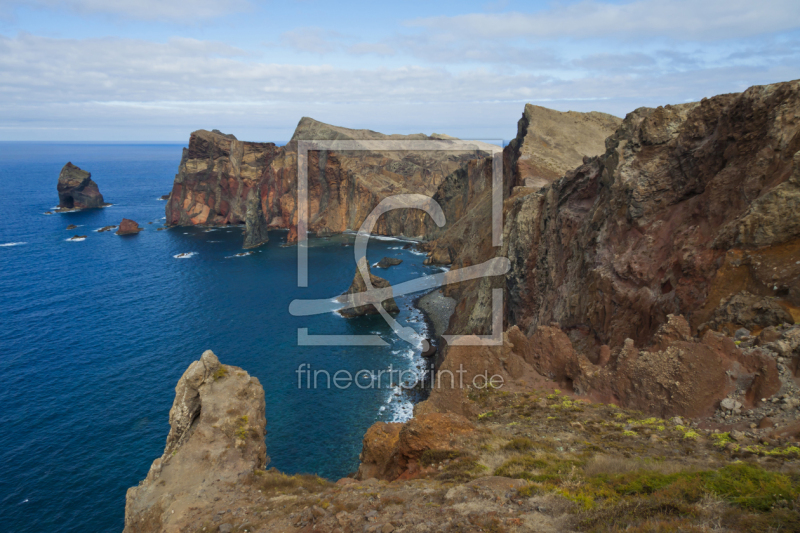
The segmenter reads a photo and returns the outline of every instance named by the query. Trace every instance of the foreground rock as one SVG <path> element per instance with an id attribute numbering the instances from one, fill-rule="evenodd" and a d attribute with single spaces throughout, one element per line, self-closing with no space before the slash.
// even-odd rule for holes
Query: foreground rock
<path id="1" fill-rule="evenodd" d="M 212 351 L 205 351 L 200 360 L 192 363 L 177 383 L 175 400 L 169 414 L 170 430 L 163 455 L 154 461 L 146 478 L 138 486 L 129 489 L 126 496 L 125 532 L 183 531 L 186 524 L 211 519 L 210 507 L 256 469 L 263 469 L 266 463 L 264 390 L 258 380 L 239 368 L 222 365 Z"/>
<path id="2" fill-rule="evenodd" d="M 138 223 L 134 221 L 129 219 L 123 218 L 116 233 L 118 235 L 126 235 L 137 234 L 144 229 L 139 227 Z"/>
<path id="3" fill-rule="evenodd" d="M 99 208 L 107 205 L 95 182 L 91 178 L 91 174 L 68 162 L 62 169 L 59 176 L 57 188 L 59 197 L 59 203 L 58 207 L 60 211 L 65 211 L 77 209 Z"/>
<path id="4" fill-rule="evenodd" d="M 338 312 L 346 318 L 350 318 L 358 316 L 375 314 L 379 313 L 376 307 L 362 296 L 367 290 L 366 284 L 358 268 L 357 267 L 353 282 L 345 294 L 339 297 L 338 301 L 352 305 L 352 307 L 342 309 Z M 363 256 L 359 262 L 359 266 L 366 269 L 369 274 L 370 281 L 374 289 L 384 289 L 385 295 L 381 304 L 386 311 L 393 314 L 399 312 L 399 308 L 392 296 L 392 291 L 390 283 L 384 279 L 374 275 L 371 273 L 368 262 Z"/>

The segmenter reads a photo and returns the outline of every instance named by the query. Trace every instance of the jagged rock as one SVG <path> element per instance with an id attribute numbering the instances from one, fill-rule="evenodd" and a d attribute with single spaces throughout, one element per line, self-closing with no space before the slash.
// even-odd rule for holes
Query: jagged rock
<path id="1" fill-rule="evenodd" d="M 738 326 L 749 329 L 769 327 L 787 323 L 794 324 L 793 316 L 773 299 L 753 294 L 747 291 L 742 291 L 731 296 L 717 308 L 708 324 L 714 330 L 725 330 L 733 334 Z"/>
<path id="2" fill-rule="evenodd" d="M 256 469 L 263 469 L 266 464 L 264 391 L 259 381 L 240 368 L 222 365 L 212 351 L 205 351 L 200 360 L 192 363 L 180 379 L 176 387 L 176 396 L 169 415 L 170 429 L 163 455 L 154 461 L 145 480 L 127 491 L 125 514 L 125 533 L 165 531 L 177 531 L 190 522 L 197 512 L 214 505 L 214 500 L 225 494 L 230 486 L 239 483 L 241 476 L 250 474 Z"/>
<path id="3" fill-rule="evenodd" d="M 91 174 L 68 162 L 62 169 L 59 176 L 57 188 L 59 197 L 59 210 L 66 210 L 96 208 L 105 206 L 103 197 L 100 193 L 96 183 L 91 178 Z"/>
<path id="4" fill-rule="evenodd" d="M 246 228 L 243 247 L 246 249 L 257 247 L 269 241 L 268 232 L 268 224 L 263 212 L 261 199 L 258 194 L 258 192 L 255 188 L 250 190 L 247 197 L 247 209 L 245 219 Z"/>
<path id="5" fill-rule="evenodd" d="M 73 224 L 71 224 L 66 227 L 66 230 L 70 230 L 77 229 L 78 226 Z"/>
<path id="6" fill-rule="evenodd" d="M 605 150 L 604 141 L 623 122 L 618 117 L 598 112 L 581 113 L 572 111 L 562 112 L 526 103 L 522 117 L 518 123 L 518 132 L 509 151 L 512 153 L 510 169 L 513 179 L 513 185 L 540 188 L 563 176 L 565 172 L 582 164 L 584 157 L 601 154 Z"/>
<path id="7" fill-rule="evenodd" d="M 117 226 L 115 225 L 108 225 L 110 226 L 105 226 L 96 231 L 98 231 L 98 233 L 110 231 L 117 228 Z"/>
<path id="8" fill-rule="evenodd" d="M 452 263 L 451 254 L 448 247 L 443 244 L 438 244 L 428 253 L 428 257 L 424 260 L 423 264 L 428 265 L 448 265 Z"/>
<path id="9" fill-rule="evenodd" d="M 784 304 L 800 308 L 800 220 L 795 214 L 800 201 L 800 155 L 792 140 L 800 136 L 800 121 L 784 119 L 800 112 L 800 80 L 751 88 L 740 94 L 721 95 L 696 103 L 634 110 L 606 142 L 606 150 L 540 190 L 515 191 L 505 202 L 503 247 L 498 253 L 480 244 L 450 245 L 460 253 L 452 259 L 455 265 L 477 264 L 496 254 L 508 257 L 512 265 L 504 281 L 464 284 L 462 308 L 452 323 L 455 334 L 486 330 L 491 320 L 490 292 L 494 288 L 505 289 L 505 323 L 518 325 L 527 335 L 555 320 L 568 332 L 580 327 L 591 333 L 597 346 L 621 347 L 627 337 L 645 347 L 669 314 L 684 314 L 694 334 L 711 319 L 721 302 L 742 291 L 778 298 Z M 504 154 L 506 162 L 514 156 L 510 145 Z M 485 216 L 482 222 L 469 221 L 474 227 L 488 223 Z"/>
<path id="10" fill-rule="evenodd" d="M 344 317 L 350 318 L 363 315 L 378 314 L 378 311 L 374 305 L 358 295 L 368 290 L 366 284 L 357 267 L 353 282 L 345 294 L 339 297 L 339 301 L 350 304 L 354 304 L 353 307 L 341 309 L 339 312 Z M 370 281 L 374 289 L 386 289 L 386 295 L 381 304 L 386 311 L 390 313 L 398 313 L 399 309 L 392 295 L 391 286 L 389 282 L 384 279 L 372 274 L 369 268 L 369 264 L 364 256 L 359 260 L 359 265 L 364 267 L 369 273 Z"/>
<path id="11" fill-rule="evenodd" d="M 129 219 L 123 218 L 116 233 L 118 235 L 126 235 L 137 234 L 144 229 L 139 227 L 138 223 L 134 221 Z"/>
<path id="12" fill-rule="evenodd" d="M 401 259 L 389 257 L 385 257 L 376 264 L 376 268 L 382 268 L 384 269 L 401 264 L 403 262 Z"/>

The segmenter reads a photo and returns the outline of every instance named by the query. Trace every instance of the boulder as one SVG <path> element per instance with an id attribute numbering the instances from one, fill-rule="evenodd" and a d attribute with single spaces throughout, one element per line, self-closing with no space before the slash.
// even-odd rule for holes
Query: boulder
<path id="1" fill-rule="evenodd" d="M 58 210 L 67 210 L 97 208 L 105 206 L 103 197 L 100 193 L 97 185 L 91 178 L 91 174 L 68 162 L 62 169 L 59 176 L 57 188 L 59 199 Z"/>
<path id="2" fill-rule="evenodd" d="M 144 229 L 139 227 L 138 223 L 134 221 L 129 219 L 123 218 L 116 233 L 118 235 L 128 235 L 137 234 Z"/>
<path id="3" fill-rule="evenodd" d="M 360 293 L 367 291 L 367 286 L 358 268 L 357 268 L 353 281 L 347 292 L 339 297 L 338 301 L 354 305 L 351 307 L 339 310 L 340 314 L 345 317 L 350 318 L 363 315 L 378 314 L 378 310 L 365 296 Z M 385 310 L 390 313 L 398 313 L 399 309 L 392 296 L 391 286 L 388 281 L 372 274 L 369 268 L 366 258 L 362 257 L 359 262 L 359 265 L 365 267 L 369 275 L 371 284 L 374 289 L 385 289 L 386 297 L 382 299 L 382 305 Z"/>
<path id="4" fill-rule="evenodd" d="M 475 429 L 471 422 L 462 416 L 451 413 L 430 413 L 416 416 L 404 424 L 379 422 L 372 425 L 365 435 L 357 478 L 363 480 L 371 477 L 389 480 L 412 477 L 417 468 L 416 464 L 425 450 L 455 450 L 457 438 L 470 433 Z"/>
<path id="5" fill-rule="evenodd" d="M 127 490 L 125 513 L 125 532 L 156 531 L 179 531 L 197 513 L 211 507 L 245 476 L 252 474 L 255 469 L 263 469 L 267 462 L 265 439 L 265 410 L 264 391 L 259 381 L 240 368 L 222 365 L 212 351 L 205 351 L 199 360 L 192 363 L 177 383 L 175 400 L 169 414 L 170 429 L 163 455 L 153 462 L 145 479 L 137 486 Z"/>
<path id="6" fill-rule="evenodd" d="M 73 224 L 71 224 L 66 227 L 66 230 L 70 230 L 77 229 L 78 226 Z"/>

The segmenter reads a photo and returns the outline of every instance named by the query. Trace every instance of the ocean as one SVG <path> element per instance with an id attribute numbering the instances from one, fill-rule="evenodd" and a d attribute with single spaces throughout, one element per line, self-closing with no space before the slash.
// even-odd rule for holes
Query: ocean
<path id="1" fill-rule="evenodd" d="M 168 417 L 176 383 L 189 364 L 210 348 L 224 364 L 239 366 L 258 378 L 265 388 L 269 465 L 287 473 L 307 472 L 336 479 L 356 470 L 363 434 L 374 421 L 402 421 L 411 416 L 412 398 L 394 388 L 298 388 L 298 367 L 355 373 L 359 370 L 414 369 L 422 364 L 418 348 L 398 339 L 379 316 L 345 319 L 332 312 L 310 317 L 292 317 L 287 310 L 293 298 L 332 298 L 349 288 L 355 269 L 351 234 L 309 241 L 309 288 L 297 288 L 297 247 L 284 247 L 286 232 L 273 231 L 268 244 L 242 257 L 242 228 L 173 228 L 162 231 L 165 202 L 158 199 L 169 192 L 181 157 L 182 145 L 151 144 L 0 143 L 0 182 L 6 207 L 0 218 L 0 407 L 0 530 L 11 532 L 97 532 L 123 530 L 125 491 L 145 477 L 152 461 L 162 453 L 169 428 Z M 68 160 L 89 172 L 111 207 L 71 213 L 44 215 L 58 203 L 56 185 L 60 169 Z M 421 264 L 425 256 L 392 239 L 371 239 L 367 257 L 373 264 L 386 255 L 403 259 L 401 265 L 372 272 L 395 283 L 440 271 Z M 298 346 L 298 328 L 308 328 L 309 334 L 379 334 L 388 347 Z M 425 322 L 409 296 L 396 298 L 401 311 L 397 319 L 425 336 Z M 119 223 L 123 217 L 135 220 L 145 229 L 139 235 L 122 237 L 96 229 Z M 84 241 L 67 241 L 72 235 L 87 235 Z"/>

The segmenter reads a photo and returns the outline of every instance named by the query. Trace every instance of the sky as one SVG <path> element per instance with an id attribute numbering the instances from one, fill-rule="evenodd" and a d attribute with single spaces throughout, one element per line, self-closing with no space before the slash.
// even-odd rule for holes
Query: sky
<path id="1" fill-rule="evenodd" d="M 800 78 L 800 0 L 589 0 L 549 2 L 460 1 L 336 2 L 316 0 L 62 0 L 0 0 L 0 140 L 186 142 L 192 130 L 216 128 L 248 141 L 287 141 L 303 115 L 336 125 L 392 133 L 444 133 L 467 139 L 512 139 L 526 102 L 565 111 L 603 111 L 621 117 L 638 107 L 682 103 L 758 85 Z"/>

